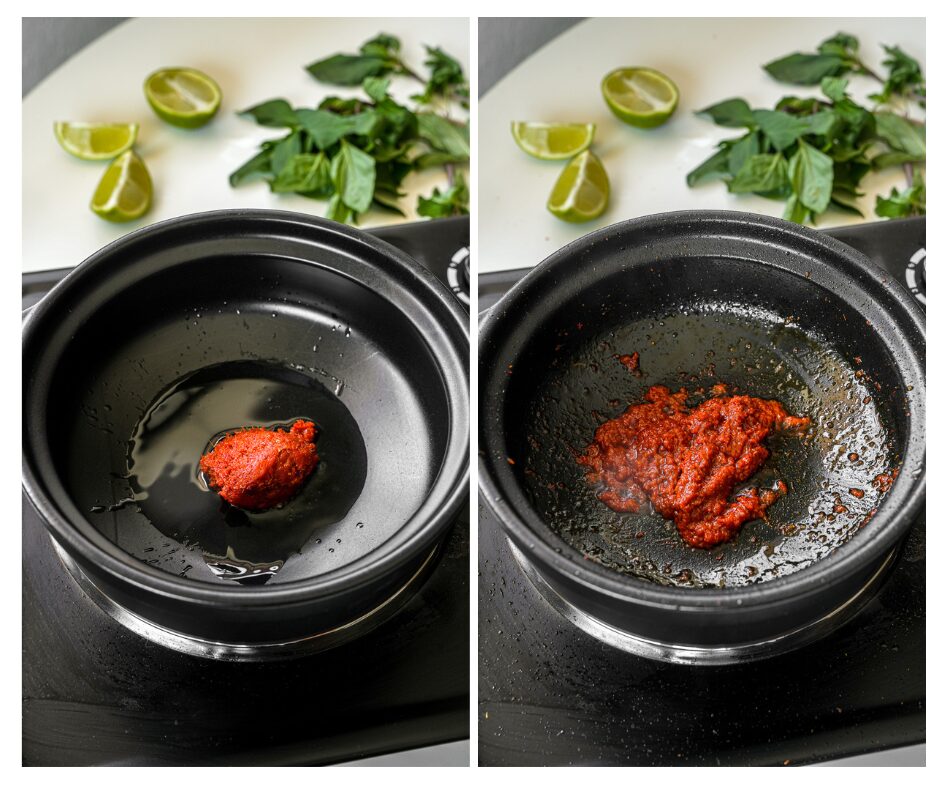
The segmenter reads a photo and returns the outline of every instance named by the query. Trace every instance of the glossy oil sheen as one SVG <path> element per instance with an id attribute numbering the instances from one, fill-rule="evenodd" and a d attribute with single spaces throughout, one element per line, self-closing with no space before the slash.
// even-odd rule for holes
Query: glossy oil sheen
<path id="1" fill-rule="evenodd" d="M 149 522 L 170 540 L 165 551 L 145 547 L 137 557 L 154 565 L 175 554 L 180 545 L 201 553 L 207 567 L 220 579 L 241 582 L 265 582 L 275 575 L 290 557 L 304 550 L 335 550 L 316 535 L 343 521 L 362 490 L 368 468 L 365 445 L 355 420 L 335 393 L 320 382 L 293 370 L 256 363 L 232 363 L 206 368 L 175 383 L 146 411 L 128 445 L 128 482 L 133 492 L 132 499 Z M 199 467 L 199 458 L 227 434 L 244 427 L 288 429 L 297 418 L 313 421 L 317 426 L 317 444 L 320 461 L 297 495 L 281 506 L 262 512 L 251 512 L 229 505 L 208 487 Z"/>

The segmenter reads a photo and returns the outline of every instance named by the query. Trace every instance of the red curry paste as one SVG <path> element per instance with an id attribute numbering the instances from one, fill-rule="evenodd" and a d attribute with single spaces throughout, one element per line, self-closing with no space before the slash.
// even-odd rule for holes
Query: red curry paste
<path id="1" fill-rule="evenodd" d="M 779 402 L 747 396 L 716 396 L 689 410 L 686 404 L 688 394 L 684 388 L 673 394 L 664 386 L 653 386 L 645 394 L 646 403 L 630 406 L 623 414 L 602 424 L 578 462 L 587 467 L 587 480 L 603 488 L 597 497 L 616 512 L 637 512 L 648 500 L 661 515 L 674 521 L 683 540 L 693 547 L 708 548 L 732 538 L 746 521 L 764 516 L 766 509 L 787 489 L 782 483 L 774 490 L 747 489 L 728 500 L 731 491 L 755 473 L 770 454 L 762 442 L 773 432 L 784 430 L 803 432 L 810 424 L 810 419 L 791 416 Z"/>
<path id="2" fill-rule="evenodd" d="M 289 431 L 277 429 L 249 428 L 231 433 L 218 442 L 213 449 L 200 459 L 200 468 L 210 484 L 224 500 L 236 507 L 257 511 L 268 509 L 283 503 L 295 495 L 319 461 L 315 442 L 316 430 L 314 422 L 297 420 Z"/>

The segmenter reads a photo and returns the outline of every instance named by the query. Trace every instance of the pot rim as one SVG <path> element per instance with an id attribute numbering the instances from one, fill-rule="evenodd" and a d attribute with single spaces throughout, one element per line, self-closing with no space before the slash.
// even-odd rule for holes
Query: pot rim
<path id="1" fill-rule="evenodd" d="M 526 498 L 514 476 L 490 453 L 484 435 L 501 403 L 488 403 L 486 414 L 480 416 L 479 488 L 485 502 L 523 554 L 595 592 L 627 602 L 665 609 L 689 609 L 733 612 L 743 607 L 772 606 L 813 594 L 826 586 L 832 572 L 856 572 L 883 554 L 903 536 L 926 499 L 926 478 L 922 470 L 909 484 L 910 489 L 902 501 L 893 488 L 862 533 L 858 533 L 808 567 L 767 582 L 729 588 L 685 588 L 656 585 L 583 559 L 544 522 Z M 481 371 L 481 397 L 484 391 L 483 370 L 500 347 L 493 337 L 499 323 L 509 314 L 529 287 L 541 280 L 557 281 L 564 276 L 564 268 L 594 244 L 619 231 L 678 226 L 684 223 L 723 223 L 728 238 L 727 223 L 768 228 L 788 237 L 821 246 L 849 264 L 860 281 L 866 281 L 887 299 L 893 299 L 918 330 L 921 341 L 926 344 L 926 313 L 895 279 L 855 249 L 817 231 L 776 218 L 743 212 L 686 210 L 639 217 L 595 230 L 556 251 L 522 278 L 488 312 L 479 329 L 478 365 Z M 919 457 L 910 457 L 906 449 L 918 440 L 912 429 L 902 455 L 898 478 L 910 476 L 912 464 L 924 469 L 926 449 L 924 443 Z M 911 419 L 925 425 L 924 406 Z M 919 360 L 922 378 L 925 373 L 925 359 Z"/>
<path id="2" fill-rule="evenodd" d="M 441 539 L 456 516 L 469 490 L 469 389 L 466 366 L 469 362 L 469 328 L 466 312 L 453 295 L 430 271 L 399 249 L 356 228 L 301 213 L 262 209 L 226 209 L 183 215 L 142 227 L 104 246 L 68 273 L 30 312 L 23 324 L 22 343 L 24 351 L 48 312 L 72 296 L 77 287 L 109 263 L 115 253 L 140 242 L 191 225 L 252 221 L 265 223 L 281 233 L 308 231 L 329 243 L 330 236 L 352 240 L 369 252 L 381 254 L 392 270 L 406 277 L 397 286 L 420 298 L 439 331 L 421 333 L 438 364 L 450 411 L 450 428 L 442 462 L 423 502 L 402 527 L 424 520 L 417 535 L 376 560 L 374 551 L 329 573 L 280 584 L 259 586 L 225 585 L 174 575 L 150 566 L 119 548 L 85 520 L 85 529 L 74 524 L 58 504 L 37 471 L 27 423 L 28 409 L 23 407 L 23 489 L 58 543 L 84 567 L 109 575 L 114 581 L 171 600 L 211 607 L 223 605 L 230 609 L 251 609 L 302 604 L 310 600 L 342 595 L 399 571 Z M 449 373 L 448 367 L 465 367 L 462 375 Z M 441 500 L 432 510 L 428 503 L 435 497 Z M 444 356 L 449 356 L 449 365 L 440 364 Z M 24 373 L 24 396 L 29 385 Z"/>

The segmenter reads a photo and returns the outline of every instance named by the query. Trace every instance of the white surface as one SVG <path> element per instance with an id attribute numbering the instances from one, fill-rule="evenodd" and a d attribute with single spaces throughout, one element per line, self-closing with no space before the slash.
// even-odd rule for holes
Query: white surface
<path id="1" fill-rule="evenodd" d="M 770 108 L 784 95 L 821 95 L 816 88 L 785 85 L 775 81 L 761 69 L 762 64 L 795 51 L 813 51 L 818 43 L 841 30 L 858 36 L 862 61 L 877 69 L 884 56 L 879 44 L 898 45 L 926 68 L 925 22 L 915 19 L 816 19 L 593 19 L 582 22 L 535 53 L 490 90 L 479 104 L 479 208 L 479 248 L 474 261 L 479 272 L 533 266 L 563 245 L 601 226 L 646 214 L 687 209 L 728 209 L 782 215 L 784 204 L 751 195 L 730 195 L 721 182 L 704 183 L 690 190 L 684 176 L 712 154 L 718 140 L 741 136 L 744 130 L 721 128 L 693 112 L 730 97 L 742 97 L 756 108 Z M 564 163 L 539 161 L 524 154 L 513 142 L 509 128 L 512 120 L 590 122 L 599 124 L 593 149 L 603 162 L 611 182 L 611 202 L 606 214 L 593 222 L 567 225 L 550 214 L 544 206 Z M 669 75 L 681 90 L 678 110 L 664 126 L 650 130 L 635 129 L 613 117 L 599 92 L 603 76 L 619 66 L 651 66 Z M 897 168 L 867 176 L 862 207 L 872 219 L 875 197 L 904 182 Z M 848 89 L 852 97 L 864 105 L 877 84 L 871 79 L 853 76 Z M 818 226 L 837 226 L 863 221 L 852 214 L 832 211 L 822 216 Z"/>
<path id="2" fill-rule="evenodd" d="M 468 767 L 470 762 L 469 741 L 465 740 L 411 750 L 336 764 L 337 767 Z"/>
<path id="3" fill-rule="evenodd" d="M 286 130 L 264 128 L 234 113 L 278 96 L 297 106 L 315 107 L 325 95 L 364 95 L 359 89 L 324 85 L 311 78 L 303 66 L 338 52 L 355 52 L 360 44 L 382 31 L 401 38 L 404 61 L 423 74 L 424 44 L 441 47 L 467 68 L 469 28 L 467 19 L 141 19 L 120 25 L 77 54 L 48 77 L 23 102 L 23 271 L 34 271 L 76 265 L 99 248 L 137 227 L 183 214 L 225 208 L 274 208 L 323 215 L 327 203 L 292 195 L 273 195 L 262 180 L 232 189 L 227 175 L 256 153 L 262 140 L 285 136 Z M 140 122 L 137 148 L 154 180 L 154 205 L 138 223 L 110 224 L 94 215 L 87 206 L 107 164 L 77 160 L 60 148 L 52 132 L 55 120 Z M 212 76 L 222 88 L 223 102 L 218 114 L 206 127 L 193 131 L 177 129 L 156 118 L 141 90 L 146 76 L 160 67 L 181 65 L 196 68 Z M 415 219 L 417 196 L 447 183 L 441 169 L 408 176 L 402 207 L 411 213 L 405 220 L 390 212 L 371 211 L 361 218 L 364 227 Z M 408 96 L 419 91 L 418 82 L 397 76 L 389 89 L 395 99 L 409 105 Z"/>

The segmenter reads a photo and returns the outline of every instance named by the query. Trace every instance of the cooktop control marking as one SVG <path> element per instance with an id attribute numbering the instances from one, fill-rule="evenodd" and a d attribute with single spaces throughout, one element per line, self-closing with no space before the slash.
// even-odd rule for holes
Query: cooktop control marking
<path id="1" fill-rule="evenodd" d="M 470 255 L 470 250 L 466 247 L 462 247 L 455 252 L 447 269 L 447 281 L 452 290 L 464 304 L 470 305 L 470 297 L 463 279 L 461 272 L 465 261 L 467 261 Z"/>
<path id="2" fill-rule="evenodd" d="M 905 272 L 905 280 L 908 287 L 914 296 L 921 302 L 926 304 L 926 249 L 922 248 L 917 250 L 910 259 Z M 917 274 L 919 265 L 921 265 L 921 279 L 923 282 L 923 290 L 919 284 Z"/>

